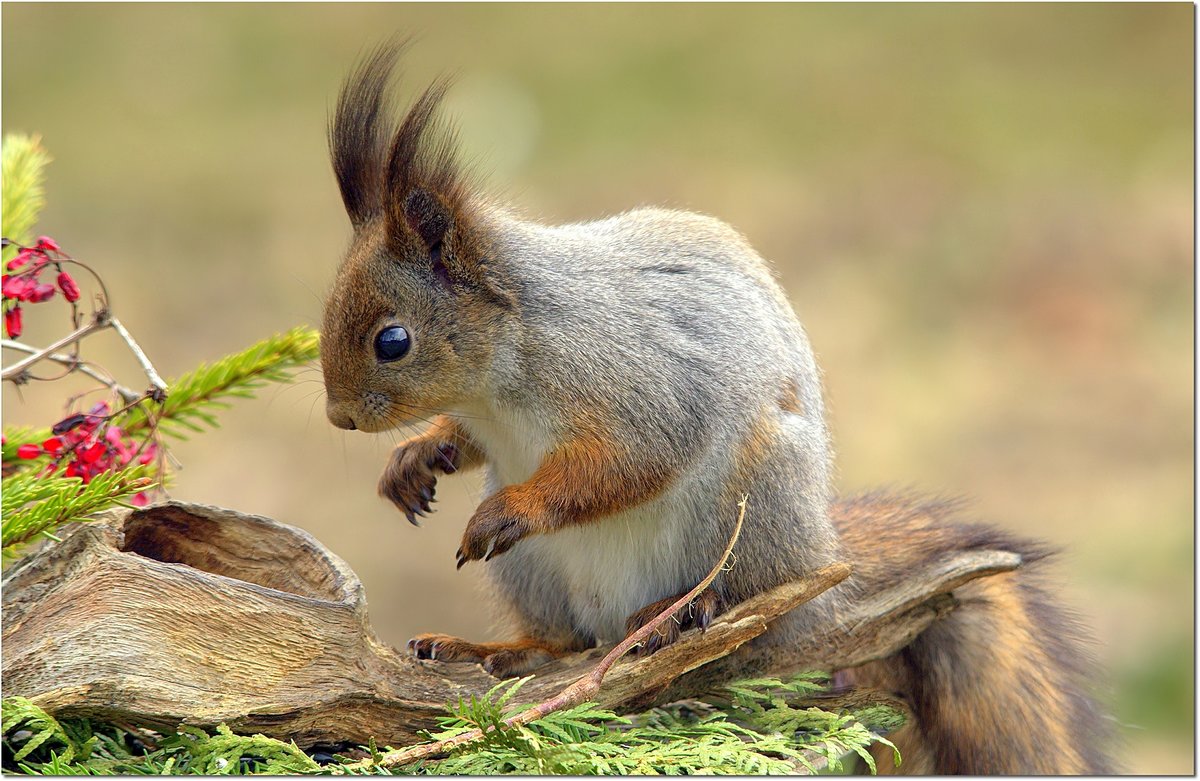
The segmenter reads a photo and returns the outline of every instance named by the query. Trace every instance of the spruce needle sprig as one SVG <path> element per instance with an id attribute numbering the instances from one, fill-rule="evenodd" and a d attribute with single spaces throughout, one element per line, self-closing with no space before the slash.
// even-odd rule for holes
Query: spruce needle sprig
<path id="1" fill-rule="evenodd" d="M 154 468 L 150 465 L 133 465 L 120 470 L 99 474 L 86 484 L 80 478 L 38 474 L 34 472 L 21 472 L 4 479 L 2 498 L 2 534 L 4 555 L 10 556 L 22 545 L 40 535 L 54 539 L 54 531 L 66 524 L 83 520 L 89 516 L 151 488 L 156 484 Z"/>
<path id="2" fill-rule="evenodd" d="M 271 383 L 287 382 L 290 378 L 290 371 L 317 358 L 319 338 L 315 329 L 296 327 L 284 333 L 274 335 L 244 350 L 198 368 L 169 382 L 170 393 L 159 409 L 149 408 L 143 405 L 132 408 L 123 426 L 127 433 L 133 434 L 146 430 L 156 418 L 162 431 L 185 440 L 184 429 L 194 432 L 203 432 L 205 426 L 216 429 L 219 425 L 211 410 L 229 408 L 228 400 L 234 398 L 253 398 L 255 390 Z"/>
<path id="3" fill-rule="evenodd" d="M 0 228 L 2 235 L 27 244 L 45 202 L 44 183 L 46 166 L 52 159 L 41 145 L 41 137 L 15 134 L 7 134 L 4 139 L 0 170 L 3 186 L 0 196 Z M 6 262 L 16 253 L 16 248 L 6 246 L 0 256 Z"/>

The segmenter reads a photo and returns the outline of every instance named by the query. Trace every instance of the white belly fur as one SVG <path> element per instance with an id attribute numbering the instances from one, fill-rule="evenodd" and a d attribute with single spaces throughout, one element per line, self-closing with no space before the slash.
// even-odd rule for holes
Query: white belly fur
<path id="1" fill-rule="evenodd" d="M 612 642 L 625 637 L 625 621 L 632 613 L 661 598 L 675 594 L 685 587 L 680 565 L 685 557 L 671 553 L 685 542 L 681 513 L 671 512 L 669 497 L 664 497 L 623 513 L 522 541 L 512 550 L 534 566 L 545 566 L 557 571 L 567 585 L 568 599 L 575 624 L 590 633 L 600 642 Z"/>
<path id="2" fill-rule="evenodd" d="M 630 614 L 659 599 L 679 592 L 688 586 L 681 564 L 688 559 L 680 549 L 687 543 L 686 510 L 673 498 L 674 490 L 630 510 L 583 525 L 567 527 L 557 532 L 524 539 L 504 556 L 521 560 L 521 568 L 544 568 L 544 572 L 557 573 L 565 584 L 574 624 L 590 633 L 600 642 L 619 640 L 625 636 L 625 622 Z M 487 496 L 508 485 L 528 480 L 551 447 L 552 440 L 540 420 L 521 415 L 497 416 L 491 410 L 489 415 L 464 415 L 459 421 L 488 455 L 490 470 L 485 489 Z"/>

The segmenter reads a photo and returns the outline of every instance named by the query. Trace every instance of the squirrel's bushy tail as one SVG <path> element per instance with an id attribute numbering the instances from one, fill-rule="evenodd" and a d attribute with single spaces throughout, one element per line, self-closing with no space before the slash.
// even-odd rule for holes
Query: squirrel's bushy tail
<path id="1" fill-rule="evenodd" d="M 954 591 L 959 607 L 933 624 L 897 655 L 841 674 L 852 683 L 902 694 L 912 709 L 915 720 L 890 737 L 903 755 L 901 767 L 892 770 L 891 750 L 876 752 L 880 772 L 955 774 L 1107 774 L 1116 772 L 1111 756 L 1111 723 L 1088 693 L 1096 680 L 1085 637 L 1075 617 L 1056 604 L 1043 573 L 1049 549 L 984 526 L 958 522 L 955 504 L 871 495 L 838 502 L 832 513 L 855 568 L 855 578 L 865 585 L 892 581 L 938 555 L 954 550 L 999 549 L 1018 552 L 1025 562 L 1020 569 L 970 582 Z"/>

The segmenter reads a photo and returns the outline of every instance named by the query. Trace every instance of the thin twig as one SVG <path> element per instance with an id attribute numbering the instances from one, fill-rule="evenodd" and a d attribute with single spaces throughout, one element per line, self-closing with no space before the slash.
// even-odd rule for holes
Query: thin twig
<path id="1" fill-rule="evenodd" d="M 141 348 L 117 318 L 111 316 L 110 321 L 112 326 L 129 348 L 147 376 L 153 388 L 159 392 L 153 398 L 160 402 L 166 398 L 167 385 L 158 374 Z"/>
<path id="2" fill-rule="evenodd" d="M 589 672 L 552 697 L 504 720 L 504 726 L 509 727 L 527 724 L 555 711 L 575 706 L 593 699 L 607 673 L 615 663 L 635 646 L 647 639 L 655 630 L 709 586 L 726 565 L 741 531 L 748 497 L 744 496 L 738 505 L 739 511 L 732 535 L 720 559 L 704 579 L 683 596 L 617 645 Z M 385 753 L 378 758 L 343 766 L 342 771 L 366 770 L 376 766 L 391 768 L 404 765 L 444 754 L 453 748 L 483 738 L 484 731 L 476 729 L 448 739 Z"/>
<path id="3" fill-rule="evenodd" d="M 120 395 L 124 402 L 129 403 L 141 398 L 141 394 L 121 385 L 111 378 L 105 376 L 93 369 L 85 362 L 76 357 L 59 353 L 47 354 L 45 359 L 58 363 L 73 370 L 77 370 L 103 384 Z M 14 340 L 2 339 L 0 343 L 0 347 L 17 350 L 30 354 L 35 354 L 39 353 L 39 349 Z"/>
<path id="4" fill-rule="evenodd" d="M 0 379 L 8 380 L 20 377 L 28 367 L 56 353 L 64 347 L 74 344 L 92 333 L 109 327 L 111 321 L 107 312 L 101 309 L 91 323 L 81 327 L 50 345 L 7 367 L 0 374 Z"/>

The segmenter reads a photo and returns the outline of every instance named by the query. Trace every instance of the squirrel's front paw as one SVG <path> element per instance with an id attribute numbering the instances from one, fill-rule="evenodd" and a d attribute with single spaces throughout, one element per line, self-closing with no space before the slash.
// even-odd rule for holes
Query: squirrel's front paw
<path id="1" fill-rule="evenodd" d="M 379 494 L 393 503 L 405 514 L 410 523 L 419 525 L 416 516 L 422 516 L 432 511 L 430 505 L 434 497 L 438 471 L 449 475 L 457 471 L 458 448 L 454 444 L 430 439 L 417 439 L 397 447 L 393 452 L 379 482 L 378 489 Z"/>
<path id="2" fill-rule="evenodd" d="M 505 552 L 522 539 L 541 530 L 545 524 L 538 522 L 515 501 L 510 489 L 505 489 L 486 500 L 477 510 L 467 524 L 460 547 L 456 554 L 458 568 L 468 561 L 481 559 L 486 560 Z"/>

